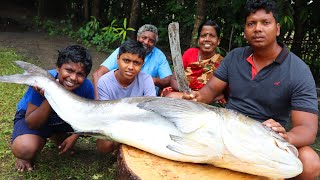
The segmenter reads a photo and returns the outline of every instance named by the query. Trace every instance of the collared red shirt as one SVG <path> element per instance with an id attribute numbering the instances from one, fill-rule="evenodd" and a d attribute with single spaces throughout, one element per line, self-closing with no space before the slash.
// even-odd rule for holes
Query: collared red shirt
<path id="1" fill-rule="evenodd" d="M 251 64 L 252 68 L 251 69 L 252 75 L 252 79 L 254 79 L 254 77 L 255 77 L 257 73 L 257 69 L 254 63 L 253 58 L 253 54 L 251 54 L 246 60 Z"/>

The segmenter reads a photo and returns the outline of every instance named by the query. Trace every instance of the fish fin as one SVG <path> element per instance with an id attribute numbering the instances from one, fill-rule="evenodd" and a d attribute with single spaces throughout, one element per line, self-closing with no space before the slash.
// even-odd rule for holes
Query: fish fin
<path id="1" fill-rule="evenodd" d="M 27 72 L 24 73 L 31 74 L 41 74 L 47 76 L 48 74 L 48 72 L 40 67 L 37 66 L 33 64 L 27 62 L 21 61 L 15 61 L 15 62 L 18 66 L 22 68 Z"/>
<path id="2" fill-rule="evenodd" d="M 238 113 L 239 117 L 240 118 L 233 120 L 231 119 L 233 118 L 225 118 L 223 122 L 223 125 L 221 125 L 221 129 L 223 140 L 223 142 L 226 148 L 231 154 L 237 158 L 242 161 L 246 161 L 252 163 L 254 162 L 252 157 L 252 153 L 261 151 L 264 147 L 259 144 L 258 139 L 259 138 L 252 138 L 256 136 L 255 129 L 256 128 L 248 128 L 251 126 L 255 126 L 253 125 L 247 125 L 247 123 L 242 123 L 245 122 L 245 116 Z"/>
<path id="3" fill-rule="evenodd" d="M 167 145 L 166 147 L 170 150 L 178 153 L 181 154 L 189 156 L 198 157 L 207 156 L 207 153 L 202 150 L 209 148 L 208 147 L 208 146 L 204 144 L 202 144 L 191 139 L 187 138 L 179 137 L 181 136 L 170 135 L 171 141 L 172 139 L 175 143 L 176 144 Z"/>
<path id="4" fill-rule="evenodd" d="M 143 102 L 138 103 L 137 106 L 142 109 L 156 113 L 174 123 L 177 128 L 182 132 L 186 133 L 190 133 L 202 127 L 202 115 L 205 116 L 207 112 L 211 112 L 204 106 L 206 105 L 195 102 L 182 99 L 172 98 L 168 98 L 160 97 L 158 98 L 153 98 Z"/>
<path id="5" fill-rule="evenodd" d="M 34 77 L 46 77 L 52 79 L 54 78 L 45 70 L 39 67 L 29 63 L 21 61 L 15 61 L 16 64 L 20 67 L 26 70 L 25 71 L 23 74 L 16 74 L 10 75 L 0 76 L 0 82 L 4 82 L 20 84 L 26 84 L 32 86 L 36 85 L 36 79 L 35 81 Z"/>

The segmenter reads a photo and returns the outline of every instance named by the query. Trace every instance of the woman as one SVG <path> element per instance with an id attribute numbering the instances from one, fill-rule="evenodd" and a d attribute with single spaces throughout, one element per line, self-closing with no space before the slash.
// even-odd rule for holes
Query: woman
<path id="1" fill-rule="evenodd" d="M 208 20 L 201 24 L 198 30 L 198 47 L 194 48 L 190 48 L 186 50 L 182 57 L 184 67 L 186 76 L 189 83 L 189 87 L 193 90 L 198 90 L 202 88 L 212 76 L 214 72 L 218 67 L 223 58 L 220 54 L 216 53 L 217 46 L 220 44 L 220 29 L 219 25 L 212 20 Z M 162 96 L 177 98 L 182 98 L 183 93 L 178 91 L 178 85 L 175 76 L 175 74 L 171 80 L 171 87 L 165 88 L 162 93 Z M 216 100 L 220 100 L 222 104 L 226 102 L 223 98 L 223 95 Z"/>

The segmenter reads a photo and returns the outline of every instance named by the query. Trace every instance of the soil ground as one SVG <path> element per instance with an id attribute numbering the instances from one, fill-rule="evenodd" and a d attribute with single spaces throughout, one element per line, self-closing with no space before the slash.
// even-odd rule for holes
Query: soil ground
<path id="1" fill-rule="evenodd" d="M 36 14 L 24 7 L 20 7 L 13 3 L 0 1 L 0 48 L 11 48 L 16 50 L 20 54 L 26 57 L 25 61 L 29 61 L 37 64 L 45 69 L 50 69 L 55 68 L 55 63 L 57 59 L 58 51 L 69 45 L 76 44 L 80 44 L 76 42 L 76 41 L 64 36 L 56 36 L 52 37 L 44 32 L 40 32 L 36 29 L 33 29 L 31 23 L 32 19 Z M 95 47 L 90 47 L 92 48 L 88 48 L 92 56 L 93 60 L 93 65 L 92 72 L 99 67 L 102 61 L 106 59 L 107 54 L 100 52 L 96 51 Z M 87 77 L 91 78 L 91 74 Z"/>
<path id="2" fill-rule="evenodd" d="M 55 68 L 55 64 L 58 56 L 58 51 L 69 45 L 79 44 L 67 37 L 58 36 L 56 37 L 50 37 L 45 33 L 38 32 L 32 31 L 27 31 L 25 32 L 0 32 L 0 48 L 11 48 L 16 50 L 20 54 L 26 57 L 25 61 L 30 61 L 44 68 L 44 69 L 48 69 Z M 92 72 L 99 67 L 101 63 L 108 56 L 104 53 L 98 52 L 93 48 L 88 48 L 91 54 L 93 59 L 93 65 Z M 91 78 L 90 74 L 88 78 Z"/>

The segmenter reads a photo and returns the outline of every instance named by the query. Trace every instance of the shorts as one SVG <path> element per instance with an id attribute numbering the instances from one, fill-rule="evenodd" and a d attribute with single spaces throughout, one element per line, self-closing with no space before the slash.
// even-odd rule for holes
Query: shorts
<path id="1" fill-rule="evenodd" d="M 26 111 L 24 110 L 18 110 L 15 115 L 14 121 L 14 125 L 13 130 L 11 142 L 13 142 L 15 138 L 21 135 L 27 134 L 31 134 L 39 136 L 43 138 L 44 139 L 51 137 L 54 134 L 59 133 L 74 132 L 73 128 L 70 125 L 63 121 L 63 123 L 60 123 L 56 125 L 51 125 L 48 123 L 45 124 L 38 129 L 30 129 L 27 124 L 26 121 L 25 117 Z M 50 119 L 47 121 L 50 122 Z"/>

